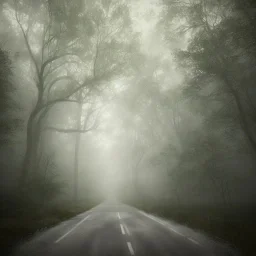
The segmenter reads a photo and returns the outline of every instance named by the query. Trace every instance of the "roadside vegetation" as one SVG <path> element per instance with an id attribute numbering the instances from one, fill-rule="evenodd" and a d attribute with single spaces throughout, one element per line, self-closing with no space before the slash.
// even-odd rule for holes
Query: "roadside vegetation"
<path id="1" fill-rule="evenodd" d="M 256 6 L 253 0 L 157 0 L 153 1 L 119 0 L 74 0 L 53 1 L 43 0 L 1 0 L 0 7 L 0 181 L 2 247 L 10 251 L 12 246 L 43 228 L 47 228 L 90 208 L 108 196 L 112 196 L 137 207 L 208 233 L 212 237 L 223 240 L 242 251 L 245 256 L 253 254 L 256 188 L 256 103 Z"/>

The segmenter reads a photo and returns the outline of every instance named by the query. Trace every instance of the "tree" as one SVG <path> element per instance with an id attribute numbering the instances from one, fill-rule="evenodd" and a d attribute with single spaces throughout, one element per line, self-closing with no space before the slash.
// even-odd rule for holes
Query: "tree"
<path id="1" fill-rule="evenodd" d="M 128 10 L 127 5 L 121 2 L 113 1 L 104 1 L 95 7 L 93 7 L 88 16 L 92 21 L 92 28 L 95 33 L 92 39 L 94 43 L 92 51 L 92 64 L 92 76 L 95 77 L 104 75 L 111 76 L 122 75 L 129 74 L 130 65 L 124 62 L 128 60 L 130 54 L 127 47 L 132 43 L 133 38 L 124 39 L 124 36 L 130 32 L 131 23 Z M 64 133 L 76 133 L 74 160 L 74 173 L 73 198 L 76 202 L 78 198 L 78 179 L 79 181 L 78 159 L 81 135 L 93 130 L 97 127 L 99 117 L 98 114 L 100 110 L 98 106 L 94 107 L 96 102 L 98 105 L 107 104 L 102 101 L 97 103 L 98 98 L 108 89 L 105 85 L 101 90 L 97 90 L 97 95 L 94 95 L 89 98 L 82 90 L 79 93 L 77 101 L 79 102 L 78 113 L 76 118 L 77 120 L 75 129 L 62 129 L 51 127 L 47 127 L 47 130 L 57 131 Z M 83 112 L 83 105 L 92 105 L 88 107 Z M 92 117 L 95 118 L 92 122 Z"/>
<path id="2" fill-rule="evenodd" d="M 238 8 L 237 1 L 198 1 L 164 1 L 163 17 L 159 24 L 165 34 L 165 41 L 174 53 L 177 68 L 185 75 L 180 87 L 182 91 L 183 105 L 191 116 L 191 121 L 186 120 L 186 115 L 181 116 L 178 134 L 182 134 L 180 142 L 182 146 L 177 151 L 172 139 L 169 146 L 163 149 L 163 156 L 156 157 L 162 159 L 166 157 L 167 162 L 171 156 L 178 159 L 178 166 L 171 166 L 169 170 L 171 181 L 174 177 L 182 192 L 189 188 L 189 192 L 196 191 L 203 198 L 203 191 L 207 189 L 207 185 L 213 185 L 216 191 L 219 191 L 224 203 L 228 204 L 230 200 L 228 182 L 232 179 L 232 174 L 225 171 L 229 162 L 242 154 L 255 153 L 255 107 L 253 103 L 254 96 L 253 69 L 255 65 L 255 48 L 254 39 L 251 34 L 253 27 L 242 10 Z M 173 50 L 173 38 L 184 37 L 185 44 Z M 199 179 L 201 184 L 195 184 Z M 171 174 L 177 173 L 176 178 Z M 190 182 L 187 182 L 189 176 Z"/>
<path id="3" fill-rule="evenodd" d="M 49 110 L 59 103 L 80 104 L 75 98 L 81 89 L 88 97 L 95 93 L 100 93 L 98 87 L 103 81 L 107 81 L 125 71 L 130 43 L 129 39 L 125 40 L 123 36 L 129 32 L 129 14 L 128 9 L 125 4 L 114 1 L 103 1 L 101 6 L 97 3 L 87 6 L 83 9 L 82 1 L 77 1 L 72 7 L 68 2 L 64 2 L 60 5 L 56 2 L 52 3 L 43 1 L 37 5 L 29 8 L 27 3 L 15 1 L 15 16 L 20 28 L 31 60 L 34 66 L 36 81 L 36 87 L 38 91 L 37 102 L 29 118 L 27 128 L 27 149 L 20 181 L 20 186 L 23 187 L 29 171 L 34 169 L 36 156 L 34 155 L 37 151 L 41 129 L 39 124 Z M 40 31 L 36 31 L 38 36 L 40 33 L 41 42 L 38 42 L 39 48 L 39 53 L 34 53 L 32 44 L 30 41 L 30 36 L 35 37 L 35 27 L 40 27 Z M 64 82 L 66 80 L 66 89 L 60 97 L 50 99 L 55 86 Z M 80 70 L 71 75 L 63 73 L 64 69 L 72 68 L 78 64 Z M 33 8 L 37 16 L 28 15 L 28 10 Z M 62 132 L 81 132 L 78 130 L 63 130 L 58 130 Z M 57 8 L 61 8 L 62 12 L 56 12 Z M 109 21 L 104 23 L 104 19 Z M 87 66 L 91 67 L 88 71 Z M 57 130 L 52 127 L 51 130 Z"/>
<path id="4" fill-rule="evenodd" d="M 226 6 L 234 6 L 234 2 L 230 1 L 219 1 L 215 3 L 205 0 L 203 1 L 197 1 L 189 3 L 182 1 L 175 2 L 174 4 L 182 13 L 186 13 L 185 25 L 182 27 L 182 31 L 189 31 L 191 38 L 187 50 L 179 52 L 179 58 L 183 60 L 187 68 L 190 66 L 190 77 L 192 77 L 190 85 L 195 87 L 201 82 L 204 86 L 201 87 L 202 91 L 209 83 L 218 83 L 222 94 L 228 93 L 235 103 L 239 117 L 239 121 L 242 129 L 252 147 L 254 152 L 256 151 L 256 144 L 255 135 L 253 131 L 254 120 L 247 114 L 255 109 L 252 103 L 249 110 L 245 100 L 245 95 L 248 88 L 244 88 L 244 75 L 242 71 L 246 72 L 244 65 L 240 63 L 241 58 L 248 58 L 237 44 L 236 38 L 241 32 L 241 28 L 236 31 L 236 24 L 242 24 L 238 22 L 239 16 L 234 13 L 232 9 L 227 9 Z M 247 24 L 246 30 L 250 29 L 251 24 Z"/>
<path id="5" fill-rule="evenodd" d="M 20 120 L 10 115 L 12 111 L 18 108 L 18 107 L 13 101 L 11 94 L 15 89 L 13 82 L 13 74 L 12 70 L 11 61 L 9 57 L 7 52 L 0 48 L 0 144 L 2 145 L 7 143 L 11 141 L 10 135 L 12 135 L 15 129 L 17 129 L 20 125 Z"/>

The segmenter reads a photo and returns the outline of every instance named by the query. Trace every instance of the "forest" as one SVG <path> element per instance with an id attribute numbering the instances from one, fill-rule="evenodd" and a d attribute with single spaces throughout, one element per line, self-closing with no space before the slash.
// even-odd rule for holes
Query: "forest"
<path id="1" fill-rule="evenodd" d="M 244 255 L 254 255 L 254 231 L 256 220 L 256 17 L 256 2 L 251 0 L 63 0 L 1 0 L 0 7 L 0 208 L 1 248 L 8 253 L 20 242 L 41 230 L 48 228 L 87 210 L 106 200 L 115 200 L 201 231 L 237 249 Z"/>

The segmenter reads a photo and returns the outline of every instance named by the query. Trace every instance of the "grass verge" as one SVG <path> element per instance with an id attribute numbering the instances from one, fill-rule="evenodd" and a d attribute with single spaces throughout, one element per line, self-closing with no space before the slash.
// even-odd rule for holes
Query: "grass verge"
<path id="1" fill-rule="evenodd" d="M 11 255 L 14 249 L 20 244 L 30 238 L 34 236 L 37 232 L 54 226 L 63 221 L 71 218 L 94 207 L 98 203 L 87 203 L 86 205 L 80 206 L 74 206 L 60 205 L 57 207 L 53 207 L 43 210 L 38 207 L 31 207 L 31 205 L 27 205 L 27 207 L 22 206 L 22 208 L 14 208 L 0 217 L 0 247 L 1 249 L 0 254 L 3 256 L 7 256 Z"/>
<path id="2" fill-rule="evenodd" d="M 249 208 L 239 209 L 235 207 L 231 208 L 230 207 L 204 206 L 172 206 L 157 204 L 159 205 L 152 205 L 136 201 L 138 202 L 129 202 L 129 204 L 147 212 L 157 215 L 161 217 L 175 221 L 180 224 L 185 225 L 195 230 L 207 233 L 211 237 L 216 240 L 224 242 L 235 248 L 244 256 L 255 256 L 255 235 L 254 233 L 256 225 L 256 208 Z"/>

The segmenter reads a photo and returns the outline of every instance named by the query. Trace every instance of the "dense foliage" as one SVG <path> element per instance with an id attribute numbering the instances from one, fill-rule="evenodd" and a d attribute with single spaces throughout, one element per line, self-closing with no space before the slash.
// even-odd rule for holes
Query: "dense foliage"
<path id="1" fill-rule="evenodd" d="M 106 0 L 88 1 L 59 1 L 5 0 L 0 3 L 1 20 L 0 31 L 1 38 L 5 38 L 0 50 L 0 131 L 1 159 L 5 158 L 4 165 L 0 163 L 1 173 L 9 188 L 1 194 L 6 216 L 11 215 L 22 218 L 33 217 L 38 221 L 29 232 L 39 227 L 42 220 L 46 220 L 47 225 L 52 225 L 63 219 L 83 210 L 106 197 L 112 197 L 187 224 L 228 241 L 249 253 L 251 237 L 244 241 L 238 233 L 249 232 L 255 206 L 256 156 L 256 87 L 256 6 L 253 0 L 156 0 L 146 4 L 142 1 Z M 4 156 L 10 151 L 10 160 Z M 74 210 L 67 209 L 71 204 Z"/>

